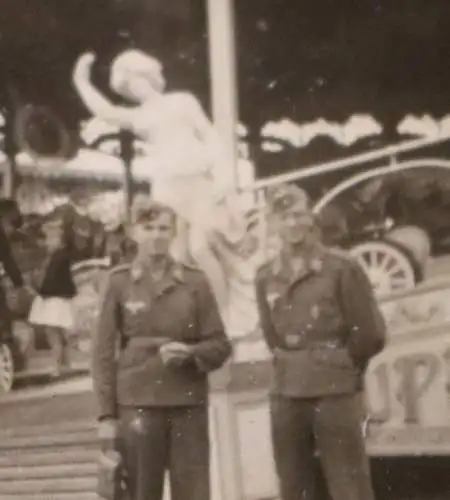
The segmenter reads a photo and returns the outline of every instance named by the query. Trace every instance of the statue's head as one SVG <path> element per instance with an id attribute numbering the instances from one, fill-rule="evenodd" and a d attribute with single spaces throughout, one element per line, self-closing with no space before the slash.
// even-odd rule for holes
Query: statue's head
<path id="1" fill-rule="evenodd" d="M 135 102 L 142 103 L 155 93 L 163 93 L 166 84 L 163 73 L 163 66 L 157 59 L 150 56 L 141 51 L 133 49 L 122 52 L 112 62 L 110 77 L 110 87 L 117 93 Z"/>

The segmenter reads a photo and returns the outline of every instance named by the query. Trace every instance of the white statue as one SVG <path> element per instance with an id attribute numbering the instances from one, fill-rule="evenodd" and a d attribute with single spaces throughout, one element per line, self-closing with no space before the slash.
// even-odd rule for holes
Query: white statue
<path id="1" fill-rule="evenodd" d="M 219 138 L 197 99 L 192 94 L 184 92 L 165 92 L 165 82 L 162 65 L 159 61 L 138 50 L 129 50 L 119 55 L 112 64 L 110 86 L 114 91 L 136 104 L 132 107 L 114 105 L 94 87 L 90 80 L 94 55 L 88 54 L 81 56 L 76 65 L 73 76 L 75 86 L 84 103 L 93 115 L 112 125 L 129 130 L 146 143 L 152 152 L 148 175 L 151 182 L 153 198 L 172 207 L 180 217 L 179 239 L 185 256 L 190 255 L 207 275 L 226 325 L 230 306 L 230 290 L 228 272 L 214 243 L 217 231 L 225 238 L 230 248 L 239 243 L 245 235 L 245 222 L 237 210 L 238 205 L 233 198 L 233 165 L 228 164 L 223 153 Z"/>

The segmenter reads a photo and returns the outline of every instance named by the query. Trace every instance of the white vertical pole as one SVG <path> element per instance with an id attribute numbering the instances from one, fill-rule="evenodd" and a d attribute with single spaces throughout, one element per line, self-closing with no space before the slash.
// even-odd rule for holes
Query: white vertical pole
<path id="1" fill-rule="evenodd" d="M 209 66 L 211 78 L 212 107 L 214 124 L 222 140 L 226 163 L 234 168 L 232 172 L 234 187 L 238 187 L 237 166 L 237 128 L 238 110 L 234 22 L 234 11 L 233 0 L 207 0 L 209 52 Z M 233 397 L 228 391 L 228 379 L 233 368 L 232 364 L 225 367 L 220 371 L 225 373 L 223 385 L 219 390 L 212 388 L 213 392 L 211 404 L 217 419 L 213 426 L 217 431 L 212 437 L 216 443 L 217 457 L 217 472 L 220 477 L 212 482 L 219 487 L 221 491 L 213 491 L 212 500 L 236 500 L 243 497 L 243 490 L 242 479 L 240 475 L 238 436 L 235 411 L 233 407 Z"/>
<path id="2" fill-rule="evenodd" d="M 209 62 L 209 66 L 211 77 L 211 84 L 213 119 L 216 128 L 221 137 L 224 147 L 224 153 L 227 157 L 227 164 L 233 165 L 233 175 L 234 187 L 238 186 L 237 163 L 237 134 L 238 108 L 235 40 L 234 17 L 234 9 L 233 0 L 207 0 L 208 16 Z"/>

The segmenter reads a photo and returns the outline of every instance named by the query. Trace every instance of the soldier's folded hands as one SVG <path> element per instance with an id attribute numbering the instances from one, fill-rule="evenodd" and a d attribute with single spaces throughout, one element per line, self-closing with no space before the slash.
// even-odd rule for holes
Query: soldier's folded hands
<path id="1" fill-rule="evenodd" d="M 170 342 L 163 345 L 159 350 L 160 355 L 162 359 L 165 364 L 181 365 L 186 361 L 192 356 L 192 351 L 191 347 L 183 343 L 179 342 Z"/>

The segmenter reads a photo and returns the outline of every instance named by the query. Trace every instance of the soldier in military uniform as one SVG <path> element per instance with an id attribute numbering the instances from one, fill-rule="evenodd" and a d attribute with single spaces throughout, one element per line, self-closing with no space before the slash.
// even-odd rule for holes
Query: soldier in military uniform
<path id="1" fill-rule="evenodd" d="M 274 453 L 282 500 L 311 500 L 315 498 L 317 482 L 315 455 L 317 451 L 329 494 L 335 500 L 373 500 L 373 494 L 361 425 L 363 414 L 361 392 L 364 373 L 370 359 L 383 348 L 385 340 L 385 323 L 377 306 L 368 278 L 358 264 L 345 254 L 322 247 L 319 230 L 306 193 L 294 186 L 283 186 L 272 198 L 272 207 L 279 227 L 282 244 L 280 255 L 259 270 L 257 277 L 257 295 L 264 337 L 273 355 L 273 384 L 271 398 L 271 424 Z"/>
<path id="2" fill-rule="evenodd" d="M 100 408 L 100 433 L 103 437 L 117 433 L 128 479 L 128 487 L 132 500 L 162 500 L 165 470 L 170 471 L 171 500 L 209 500 L 208 377 L 208 372 L 220 368 L 231 354 L 231 346 L 225 334 L 216 303 L 205 277 L 201 272 L 175 262 L 169 255 L 170 246 L 175 236 L 176 218 L 171 209 L 155 203 L 139 206 L 132 232 L 138 246 L 138 255 L 130 265 L 124 264 L 111 271 L 101 306 L 98 329 L 93 350 L 93 381 Z M 116 340 L 120 338 L 120 348 L 116 362 Z"/>

